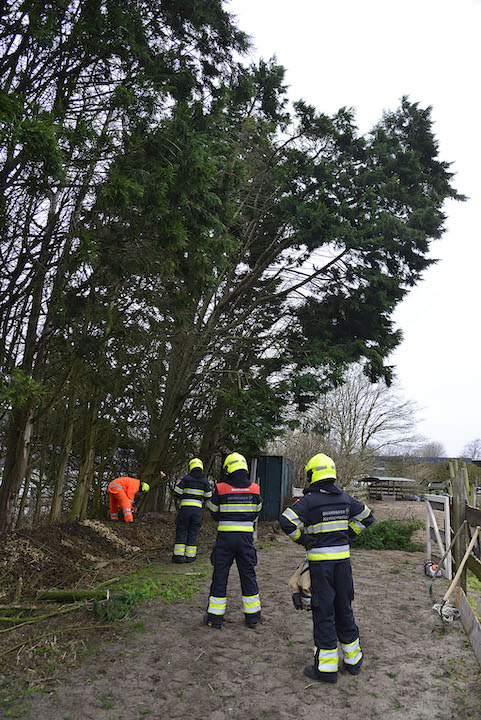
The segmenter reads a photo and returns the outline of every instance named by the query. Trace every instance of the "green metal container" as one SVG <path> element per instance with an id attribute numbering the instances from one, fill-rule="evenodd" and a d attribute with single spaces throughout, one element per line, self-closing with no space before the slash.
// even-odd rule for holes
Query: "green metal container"
<path id="1" fill-rule="evenodd" d="M 279 456 L 260 456 L 250 460 L 250 478 L 259 484 L 263 501 L 263 506 L 259 520 L 272 521 L 278 520 L 280 515 L 291 500 L 291 491 L 293 483 L 294 467 L 293 461 L 285 457 Z"/>

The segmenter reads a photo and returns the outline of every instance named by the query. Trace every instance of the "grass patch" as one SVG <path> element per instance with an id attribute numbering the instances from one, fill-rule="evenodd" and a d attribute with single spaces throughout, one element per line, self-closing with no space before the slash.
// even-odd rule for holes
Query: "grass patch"
<path id="1" fill-rule="evenodd" d="M 418 543 L 414 543 L 411 538 L 414 532 L 424 526 L 422 522 L 414 520 L 404 521 L 387 520 L 372 525 L 352 542 L 353 547 L 374 550 L 401 550 L 409 552 L 416 552 L 424 550 L 424 546 Z"/>
<path id="2" fill-rule="evenodd" d="M 258 550 L 280 545 L 280 541 L 276 539 L 272 539 L 274 540 L 268 540 L 264 542 L 262 542 L 256 543 L 256 547 Z"/>
<path id="3" fill-rule="evenodd" d="M 467 597 L 468 601 L 472 608 L 477 619 L 481 622 L 481 582 L 476 576 L 471 573 L 467 574 Z M 474 595 L 470 594 L 474 592 Z"/>
<path id="4" fill-rule="evenodd" d="M 211 569 L 201 568 L 191 574 L 186 574 L 181 571 L 172 572 L 163 565 L 152 565 L 147 568 L 141 568 L 131 573 L 125 582 L 113 589 L 108 600 L 94 601 L 94 609 L 99 616 L 108 621 L 113 621 L 124 618 L 130 618 L 132 607 L 146 600 L 162 597 L 166 603 L 170 603 L 186 599 L 196 594 L 204 585 L 205 581 L 209 575 Z"/>

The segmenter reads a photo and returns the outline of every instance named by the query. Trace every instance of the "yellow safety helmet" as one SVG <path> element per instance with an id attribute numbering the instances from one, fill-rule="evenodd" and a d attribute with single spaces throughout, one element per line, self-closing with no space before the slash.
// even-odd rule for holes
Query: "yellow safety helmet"
<path id="1" fill-rule="evenodd" d="M 311 484 L 315 482 L 324 481 L 331 479 L 336 479 L 337 476 L 335 463 L 331 458 L 324 454 L 318 453 L 309 460 L 305 468 L 309 480 Z"/>
<path id="2" fill-rule="evenodd" d="M 141 485 L 141 490 L 144 492 L 148 492 L 150 489 L 150 485 L 144 482 L 142 482 Z"/>
<path id="3" fill-rule="evenodd" d="M 203 470 L 203 462 L 198 458 L 193 458 L 189 463 L 189 471 L 191 471 L 195 468 L 197 467 Z"/>
<path id="4" fill-rule="evenodd" d="M 230 474 L 240 469 L 248 470 L 248 466 L 245 457 L 238 453 L 235 452 L 227 456 L 223 464 L 223 470 Z"/>

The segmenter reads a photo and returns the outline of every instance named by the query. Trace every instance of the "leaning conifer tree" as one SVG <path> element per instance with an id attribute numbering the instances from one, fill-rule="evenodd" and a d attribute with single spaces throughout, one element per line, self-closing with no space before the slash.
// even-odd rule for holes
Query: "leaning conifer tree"
<path id="1" fill-rule="evenodd" d="M 102 234 L 105 248 L 116 246 L 115 237 L 129 238 L 123 249 L 126 259 L 134 256 L 140 246 L 152 258 L 142 310 L 138 301 L 127 322 L 147 332 L 147 344 L 132 384 L 141 383 L 150 399 L 143 475 L 147 481 L 174 467 L 185 452 L 201 445 L 207 454 L 220 445 L 254 451 L 276 432 L 283 419 L 282 408 L 293 401 L 302 410 L 320 393 L 340 382 L 348 365 L 363 360 L 369 377 L 390 380 L 392 369 L 385 361 L 401 339 L 392 322 L 392 311 L 432 261 L 427 257 L 430 241 L 441 236 L 444 222 L 443 205 L 446 198 L 462 198 L 452 186 L 448 165 L 439 160 L 429 112 L 404 98 L 399 109 L 385 115 L 368 136 L 358 135 L 352 112 L 342 109 L 331 118 L 300 102 L 288 113 L 282 68 L 273 63 L 263 63 L 244 72 L 235 74 L 217 89 L 208 105 L 197 100 L 177 107 L 168 120 L 126 148 L 87 222 Z M 111 201 L 119 187 L 131 189 L 123 214 L 118 214 L 119 200 Z M 136 271 L 136 282 L 146 285 L 146 275 Z"/>
<path id="2" fill-rule="evenodd" d="M 49 0 L 39 3 L 34 0 L 14 0 L 3 10 L 0 34 L 0 241 L 2 265 L 6 270 L 0 281 L 0 371 L 8 386 L 7 399 L 22 396 L 22 404 L 11 404 L 5 440 L 5 461 L 0 492 L 0 530 L 11 528 L 15 501 L 27 468 L 38 415 L 62 399 L 59 391 L 76 372 L 74 356 L 64 368 L 62 375 L 49 385 L 45 369 L 52 341 L 56 336 L 59 316 L 75 293 L 70 286 L 74 273 L 88 277 L 85 261 L 94 250 L 95 240 L 88 246 L 79 240 L 79 223 L 95 197 L 95 186 L 103 180 L 131 117 L 161 116 L 169 105 L 212 87 L 221 67 L 231 61 L 232 51 L 246 48 L 245 36 L 236 29 L 220 0 L 188 0 L 181 4 L 167 0 L 140 0 L 131 3 L 120 0 Z M 11 384 L 21 385 L 22 392 L 10 393 Z"/>

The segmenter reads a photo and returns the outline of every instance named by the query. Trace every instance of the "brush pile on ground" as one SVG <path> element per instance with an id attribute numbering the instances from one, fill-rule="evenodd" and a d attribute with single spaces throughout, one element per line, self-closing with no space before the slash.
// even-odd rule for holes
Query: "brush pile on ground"
<path id="1" fill-rule="evenodd" d="M 46 525 L 18 530 L 0 537 L 0 605 L 12 603 L 21 581 L 21 602 L 34 600 L 39 590 L 49 588 L 73 588 L 80 585 L 87 587 L 103 582 L 117 575 L 121 565 L 129 560 L 142 562 L 141 557 L 154 553 L 156 557 L 167 557 L 172 551 L 175 529 L 173 513 L 150 513 L 129 524 L 97 520 L 53 525 Z M 213 545 L 216 525 L 206 516 L 199 540 L 200 549 Z"/>
<path id="2" fill-rule="evenodd" d="M 103 588 L 105 598 L 110 590 L 132 579 L 132 573 L 139 573 L 148 579 L 150 571 L 158 573 L 160 565 L 168 578 L 180 568 L 170 563 L 175 535 L 175 513 L 168 512 L 143 514 L 134 523 L 112 522 L 105 520 L 89 520 L 79 523 L 66 523 L 19 529 L 9 534 L 0 535 L 0 632 L 1 638 L 0 661 L 0 696 L 17 683 L 27 681 L 30 688 L 32 678 L 40 678 L 43 683 L 49 682 L 49 655 L 61 656 L 65 665 L 74 663 L 87 646 L 105 636 L 115 636 L 115 623 L 106 623 L 98 609 L 95 597 L 49 598 L 48 594 L 55 590 L 80 592 L 87 589 Z M 191 568 L 193 573 L 202 565 L 205 571 L 216 534 L 216 524 L 206 512 L 198 541 L 198 563 Z M 272 524 L 266 523 L 259 528 L 259 540 L 272 536 Z"/>

